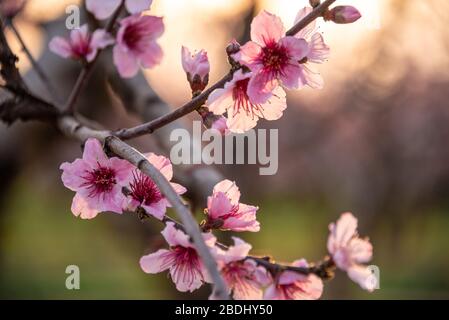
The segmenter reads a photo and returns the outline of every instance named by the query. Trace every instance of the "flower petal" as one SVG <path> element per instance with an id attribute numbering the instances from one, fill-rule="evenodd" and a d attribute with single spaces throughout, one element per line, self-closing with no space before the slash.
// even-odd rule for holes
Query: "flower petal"
<path id="1" fill-rule="evenodd" d="M 277 42 L 284 36 L 285 30 L 282 22 L 280 18 L 264 10 L 253 19 L 251 26 L 251 40 L 256 42 L 261 45 L 264 45 L 268 43 Z"/>
<path id="2" fill-rule="evenodd" d="M 127 9 L 129 13 L 134 14 L 142 12 L 150 9 L 152 2 L 152 0 L 126 0 L 125 4 Z"/>
<path id="3" fill-rule="evenodd" d="M 107 18 L 113 14 L 114 12 L 119 6 L 122 0 L 86 0 L 86 6 L 87 10 L 93 14 L 97 19 L 102 20 L 106 19 Z"/>
<path id="4" fill-rule="evenodd" d="M 49 49 L 54 53 L 64 58 L 70 58 L 72 55 L 72 49 L 70 43 L 65 39 L 61 37 L 55 37 L 50 41 L 49 45 Z"/>
<path id="5" fill-rule="evenodd" d="M 175 261 L 174 254 L 168 250 L 164 249 L 161 249 L 156 252 L 142 257 L 139 262 L 142 269 L 145 273 L 156 274 L 164 271 L 171 267 Z"/>
<path id="6" fill-rule="evenodd" d="M 138 60 L 133 56 L 131 52 L 124 50 L 120 45 L 116 45 L 113 50 L 113 55 L 114 63 L 117 68 L 120 75 L 124 78 L 131 78 L 135 76 L 139 70 Z"/>
<path id="7" fill-rule="evenodd" d="M 240 196 L 241 195 L 239 189 L 236 184 L 235 182 L 226 179 L 216 184 L 213 189 L 213 193 L 224 192 L 234 206 L 236 204 L 239 202 Z"/>

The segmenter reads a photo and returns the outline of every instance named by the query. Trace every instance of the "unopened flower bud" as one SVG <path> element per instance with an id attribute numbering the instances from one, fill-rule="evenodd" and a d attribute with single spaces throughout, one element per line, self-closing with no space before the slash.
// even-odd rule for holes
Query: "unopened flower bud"
<path id="1" fill-rule="evenodd" d="M 320 5 L 321 1 L 319 0 L 309 0 L 310 5 L 314 8 Z"/>
<path id="2" fill-rule="evenodd" d="M 187 78 L 190 84 L 193 93 L 196 94 L 203 91 L 206 87 L 208 83 L 209 79 L 210 66 L 208 58 L 206 51 L 202 50 L 193 54 L 191 53 L 189 49 L 183 46 L 182 49 L 182 64 L 183 68 L 187 75 Z"/>
<path id="3" fill-rule="evenodd" d="M 202 117 L 204 126 L 208 129 L 214 129 L 218 131 L 222 135 L 226 135 L 230 132 L 227 126 L 227 120 L 224 116 L 218 115 L 216 115 L 208 110 L 207 108 L 203 107 L 198 110 L 198 112 L 201 116 Z"/>
<path id="4" fill-rule="evenodd" d="M 361 18 L 361 14 L 360 13 L 355 7 L 351 6 L 338 6 L 330 10 L 327 20 L 330 20 L 338 24 L 345 24 L 352 23 L 356 21 Z"/>

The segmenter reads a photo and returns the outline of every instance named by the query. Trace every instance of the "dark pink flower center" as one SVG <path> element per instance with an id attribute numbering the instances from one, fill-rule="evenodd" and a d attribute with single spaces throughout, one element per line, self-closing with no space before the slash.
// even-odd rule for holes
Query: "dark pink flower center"
<path id="1" fill-rule="evenodd" d="M 137 22 L 138 23 L 131 24 L 126 27 L 123 36 L 123 40 L 126 45 L 130 50 L 135 51 L 139 53 L 144 53 L 146 48 L 147 43 L 151 41 L 151 35 L 141 24 Z"/>
<path id="2" fill-rule="evenodd" d="M 150 205 L 159 202 L 163 197 L 160 191 L 154 182 L 150 178 L 139 171 L 133 171 L 133 181 L 130 183 L 131 195 L 133 199 L 144 205 Z"/>
<path id="3" fill-rule="evenodd" d="M 88 188 L 89 192 L 89 197 L 94 197 L 106 193 L 110 192 L 114 187 L 117 182 L 116 179 L 116 173 L 113 169 L 108 167 L 104 167 L 98 164 L 98 168 L 92 171 L 88 171 L 83 178 L 86 181 L 81 185 Z"/>
<path id="4" fill-rule="evenodd" d="M 261 105 L 252 103 L 247 93 L 248 88 L 249 78 L 241 80 L 236 82 L 232 93 L 233 94 L 234 108 L 234 115 L 242 111 L 249 115 L 254 116 L 254 111 L 262 111 Z"/>
<path id="5" fill-rule="evenodd" d="M 193 248 L 188 248 L 180 246 L 176 246 L 171 249 L 170 261 L 167 261 L 167 263 L 173 263 L 173 275 L 175 282 L 181 281 L 190 285 L 197 279 L 199 278 L 204 281 L 203 276 L 201 271 L 201 267 L 199 257 L 196 250 Z"/>
<path id="6" fill-rule="evenodd" d="M 256 280 L 253 270 L 248 268 L 243 261 L 233 261 L 235 262 L 228 263 L 221 271 L 224 279 L 229 287 L 231 289 L 235 292 L 237 292 L 240 297 L 244 296 L 245 297 L 251 295 L 249 294 L 260 287 Z"/>
<path id="7" fill-rule="evenodd" d="M 87 38 L 80 39 L 74 46 L 72 43 L 72 52 L 75 58 L 84 58 L 92 52 L 92 47 L 90 46 L 91 38 L 90 36 L 87 36 Z"/>
<path id="8" fill-rule="evenodd" d="M 278 75 L 283 72 L 284 68 L 288 65 L 290 58 L 289 52 L 285 47 L 278 44 L 279 43 L 271 42 L 266 44 L 266 46 L 262 50 L 261 56 L 260 58 L 266 72 L 272 73 L 274 75 Z"/>

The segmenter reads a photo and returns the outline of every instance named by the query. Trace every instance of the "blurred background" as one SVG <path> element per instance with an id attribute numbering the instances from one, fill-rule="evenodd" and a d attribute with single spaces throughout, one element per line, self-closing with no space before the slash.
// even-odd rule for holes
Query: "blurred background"
<path id="1" fill-rule="evenodd" d="M 259 121 L 259 128 L 279 128 L 279 170 L 276 176 L 259 176 L 257 165 L 216 166 L 217 170 L 240 186 L 243 202 L 258 205 L 262 230 L 256 234 L 238 234 L 253 245 L 253 254 L 271 255 L 284 262 L 304 257 L 311 261 L 320 260 L 326 253 L 327 228 L 342 212 L 351 211 L 359 218 L 361 236 L 369 235 L 374 247 L 374 264 L 380 267 L 380 289 L 371 294 L 366 293 L 340 273 L 326 285 L 323 299 L 449 299 L 449 90 L 449 2 L 445 0 L 339 0 L 336 4 L 351 4 L 360 9 L 364 18 L 351 25 L 320 24 L 320 29 L 331 48 L 330 60 L 319 68 L 326 82 L 324 90 L 305 89 L 288 94 L 288 109 L 281 120 L 273 122 Z M 141 223 L 135 215 L 101 214 L 91 222 L 77 219 L 69 212 L 73 193 L 61 186 L 59 164 L 81 155 L 80 144 L 60 137 L 56 131 L 41 124 L 29 123 L 0 128 L 0 298 L 117 299 L 191 299 L 206 298 L 210 292 L 207 286 L 193 294 L 178 293 L 166 273 L 146 276 L 137 265 L 140 256 L 164 246 L 160 233 L 161 227 L 156 221 Z M 308 1 L 304 0 L 155 0 L 150 14 L 164 15 L 166 31 L 160 41 L 165 53 L 163 64 L 145 73 L 149 84 L 163 100 L 175 108 L 190 98 L 180 61 L 181 44 L 193 49 L 207 49 L 212 65 L 211 81 L 217 80 L 228 69 L 224 48 L 232 39 L 247 40 L 250 20 L 263 8 L 280 16 L 287 28 L 291 26 L 296 14 Z M 43 56 L 56 20 L 64 18 L 66 6 L 82 2 L 71 0 L 29 0 L 25 11 L 17 19 L 16 24 L 35 56 Z M 128 116 L 110 90 L 96 90 L 105 79 L 93 76 L 83 104 L 84 113 L 112 128 L 138 123 L 136 117 Z M 59 76 L 55 82 L 61 83 L 61 95 L 66 96 L 79 71 L 79 66 L 51 55 L 53 75 Z M 79 265 L 81 272 L 81 290 L 70 291 L 65 288 L 66 265 Z M 169 155 L 149 136 L 135 142 L 145 150 Z M 20 53 L 20 69 L 25 75 L 29 70 L 29 64 Z M 11 33 L 7 36 L 18 54 L 21 50 Z M 55 33 L 66 36 L 67 30 L 59 27 Z M 71 71 L 58 71 L 63 64 L 70 66 Z"/>

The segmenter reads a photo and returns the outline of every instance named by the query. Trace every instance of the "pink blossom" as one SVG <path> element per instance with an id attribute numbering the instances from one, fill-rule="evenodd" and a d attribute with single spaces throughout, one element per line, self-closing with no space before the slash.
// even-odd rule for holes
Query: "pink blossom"
<path id="1" fill-rule="evenodd" d="M 305 85 L 306 81 L 303 76 L 302 69 L 299 63 L 306 55 L 308 51 L 308 46 L 305 40 L 289 36 L 284 36 L 285 30 L 280 18 L 266 11 L 262 11 L 253 21 L 251 25 L 251 41 L 242 46 L 239 52 L 233 55 L 234 59 L 249 68 L 254 73 L 248 85 L 248 94 L 253 104 L 261 104 L 266 102 L 272 95 L 272 91 L 280 84 L 289 89 L 297 89 Z"/>
<path id="2" fill-rule="evenodd" d="M 133 211 L 140 207 L 142 207 L 149 214 L 160 220 L 162 220 L 166 213 L 167 207 L 171 207 L 170 203 L 162 194 L 157 186 L 150 178 L 136 169 L 133 173 L 133 179 L 130 183 L 130 189 L 128 209 Z M 173 174 L 172 164 L 169 159 L 163 156 L 158 156 L 152 153 L 146 155 L 149 162 L 157 169 L 161 172 L 168 181 L 172 180 Z M 182 186 L 175 183 L 171 183 L 172 186 L 178 194 L 184 194 L 187 190 Z"/>
<path id="3" fill-rule="evenodd" d="M 234 246 L 230 246 L 226 251 L 222 250 L 218 250 L 217 257 L 217 261 L 222 275 L 227 285 L 235 300 L 260 300 L 263 296 L 263 283 L 268 282 L 260 279 L 268 279 L 269 277 L 265 269 L 258 267 L 256 263 L 252 260 L 246 259 L 252 247 L 251 245 L 238 238 L 233 237 L 234 242 Z"/>
<path id="4" fill-rule="evenodd" d="M 269 300 L 315 300 L 321 297 L 323 289 L 323 282 L 319 277 L 313 274 L 305 275 L 295 272 L 289 271 L 285 271 L 280 274 L 277 280 L 268 287 L 265 292 L 264 299 Z M 303 259 L 295 261 L 292 265 L 298 267 L 308 267 L 308 263 Z"/>
<path id="5" fill-rule="evenodd" d="M 18 14 L 23 8 L 25 5 L 26 1 L 24 0 L 0 0 L 0 12 L 4 17 L 11 18 Z"/>
<path id="6" fill-rule="evenodd" d="M 127 185 L 131 177 L 132 165 L 126 161 L 115 157 L 109 159 L 105 154 L 99 141 L 95 139 L 88 139 L 85 144 L 84 151 L 82 159 L 78 159 L 71 163 L 64 163 L 59 167 L 63 171 L 62 176 L 62 180 L 65 186 L 71 190 L 76 192 L 72 205 L 72 211 L 75 216 L 79 216 L 83 219 L 92 219 L 100 212 L 110 211 L 117 213 L 122 213 L 126 202 L 126 198 L 122 192 L 122 188 Z"/>
<path id="7" fill-rule="evenodd" d="M 336 223 L 333 223 L 329 225 L 330 233 L 327 245 L 329 252 L 338 268 L 347 272 L 349 277 L 367 291 L 374 291 L 377 281 L 369 268 L 361 264 L 371 261 L 373 249 L 371 243 L 366 239 L 362 239 L 358 236 L 357 229 L 357 219 L 350 213 L 344 213 Z"/>
<path id="8" fill-rule="evenodd" d="M 113 14 L 119 7 L 122 1 L 123 0 L 86 0 L 86 6 L 87 10 L 93 14 L 98 19 L 102 20 L 107 18 Z M 149 10 L 153 0 L 125 0 L 125 6 L 129 13 L 134 14 L 140 13 L 146 10 Z"/>
<path id="9" fill-rule="evenodd" d="M 355 7 L 351 6 L 337 6 L 330 10 L 330 12 L 329 17 L 324 17 L 338 24 L 345 24 L 352 23 L 356 21 L 361 18 L 361 14 L 360 13 Z"/>
<path id="10" fill-rule="evenodd" d="M 114 62 L 121 76 L 125 78 L 131 78 L 137 74 L 140 65 L 144 68 L 151 68 L 160 63 L 163 56 L 162 48 L 157 44 L 156 39 L 160 37 L 164 31 L 164 25 L 161 17 L 133 15 L 126 18 L 120 21 L 120 27 L 117 36 L 117 42 L 113 52 Z"/>
<path id="11" fill-rule="evenodd" d="M 217 130 L 221 135 L 225 135 L 229 134 L 229 129 L 227 125 L 227 119 L 225 118 L 226 117 L 220 116 L 212 123 L 211 128 L 212 129 Z"/>
<path id="12" fill-rule="evenodd" d="M 316 20 L 315 20 L 295 35 L 295 37 L 305 39 L 308 43 L 309 49 L 307 55 L 300 62 L 304 79 L 305 79 L 308 86 L 314 89 L 322 89 L 324 84 L 322 76 L 313 68 L 313 64 L 320 64 L 325 62 L 329 55 L 330 48 L 325 43 L 322 35 L 317 31 Z M 301 10 L 298 13 L 295 20 L 295 24 L 301 20 L 314 10 L 312 7 L 306 7 Z"/>
<path id="13" fill-rule="evenodd" d="M 201 50 L 192 54 L 189 49 L 183 46 L 182 49 L 182 64 L 183 68 L 187 75 L 187 78 L 191 86 L 192 92 L 200 92 L 204 90 L 208 83 L 209 79 L 210 66 L 206 50 Z"/>
<path id="14" fill-rule="evenodd" d="M 206 228 L 229 230 L 238 232 L 243 231 L 258 232 L 260 229 L 260 225 L 256 218 L 256 214 L 258 207 L 247 205 L 239 202 L 240 196 L 240 192 L 234 181 L 223 180 L 214 187 L 212 196 L 208 197 L 208 207 L 205 211 L 207 215 Z"/>
<path id="15" fill-rule="evenodd" d="M 92 62 L 95 58 L 97 56 L 98 50 L 102 49 L 114 43 L 113 39 L 105 30 L 101 29 L 97 30 L 92 34 L 89 33 L 87 23 L 80 28 L 72 30 L 70 36 L 69 41 L 61 37 L 54 37 L 49 44 L 50 50 L 56 54 L 64 58 L 71 58 L 77 60 L 85 60 L 88 62 Z"/>
<path id="16" fill-rule="evenodd" d="M 276 87 L 273 91 L 272 95 L 265 103 L 253 103 L 248 94 L 248 88 L 252 78 L 252 72 L 244 73 L 240 70 L 235 72 L 231 81 L 226 83 L 224 89 L 217 89 L 213 91 L 208 100 L 208 109 L 218 115 L 224 114 L 226 111 L 228 118 L 226 124 L 230 131 L 236 133 L 243 133 L 255 127 L 260 117 L 268 120 L 276 120 L 280 118 L 286 108 L 286 95 L 284 91 L 281 87 Z"/>
<path id="17" fill-rule="evenodd" d="M 191 292 L 201 287 L 204 282 L 210 282 L 207 272 L 196 250 L 190 241 L 189 236 L 182 231 L 177 229 L 174 223 L 168 222 L 162 234 L 169 245 L 171 249 L 161 249 L 154 253 L 144 256 L 140 260 L 140 265 L 144 272 L 152 274 L 159 273 L 169 269 L 172 280 L 175 284 L 177 289 L 182 292 L 190 291 Z M 210 233 L 204 233 L 203 237 L 207 245 L 213 250 L 217 239 Z"/>

